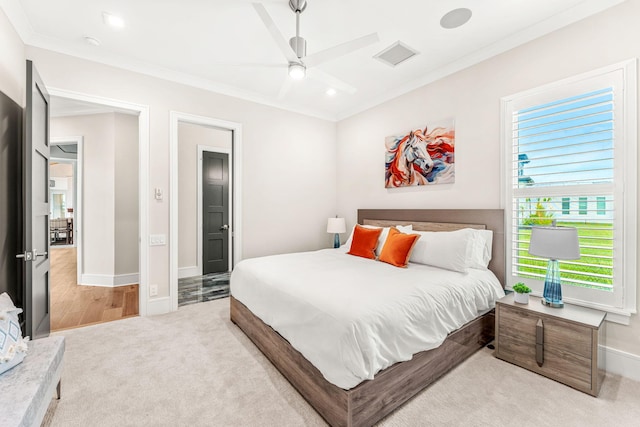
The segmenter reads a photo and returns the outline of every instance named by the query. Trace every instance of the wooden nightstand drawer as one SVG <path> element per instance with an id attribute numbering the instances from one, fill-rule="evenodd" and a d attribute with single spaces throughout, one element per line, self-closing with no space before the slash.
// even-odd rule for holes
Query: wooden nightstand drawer
<path id="1" fill-rule="evenodd" d="M 545 345 L 548 349 L 561 353 L 572 353 L 587 358 L 591 358 L 592 342 L 592 329 L 588 327 L 554 319 L 549 317 L 542 317 L 537 313 L 510 307 L 504 307 L 502 314 L 505 324 L 510 328 L 503 328 L 500 332 L 506 335 L 517 338 L 525 338 L 534 344 L 534 355 L 535 349 L 536 325 L 539 319 L 543 319 Z"/>
<path id="2" fill-rule="evenodd" d="M 604 313 L 578 307 L 572 307 L 560 309 L 552 309 L 542 306 L 537 298 L 533 298 L 529 305 L 521 305 L 513 303 L 512 296 L 508 296 L 496 303 L 496 357 L 500 358 L 588 393 L 597 395 L 605 369 L 598 369 L 598 344 L 603 345 L 604 333 Z M 601 359 L 600 368 L 604 367 Z M 536 348 L 537 341 L 540 345 Z"/>

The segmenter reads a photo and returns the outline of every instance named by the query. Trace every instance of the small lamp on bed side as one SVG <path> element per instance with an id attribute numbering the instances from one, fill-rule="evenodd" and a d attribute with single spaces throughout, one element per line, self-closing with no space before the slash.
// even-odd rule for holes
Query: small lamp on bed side
<path id="1" fill-rule="evenodd" d="M 552 227 L 542 227 L 536 226 L 532 227 L 530 243 L 528 252 L 532 255 L 543 257 L 549 259 L 546 275 L 543 294 L 542 304 L 552 307 L 560 308 L 564 305 L 562 300 L 561 281 L 558 260 L 571 260 L 580 258 L 580 250 L 577 229 L 573 227 L 557 227 L 554 220 Z"/>
<path id="2" fill-rule="evenodd" d="M 346 230 L 346 224 L 344 218 L 338 218 L 337 216 L 334 218 L 329 218 L 327 225 L 327 233 L 335 233 L 334 240 L 334 248 L 340 248 L 340 238 L 339 233 L 344 233 Z"/>

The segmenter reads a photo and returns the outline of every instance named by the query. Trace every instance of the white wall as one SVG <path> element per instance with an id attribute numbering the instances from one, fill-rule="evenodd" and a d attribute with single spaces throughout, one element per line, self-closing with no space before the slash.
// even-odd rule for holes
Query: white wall
<path id="1" fill-rule="evenodd" d="M 502 97 L 604 66 L 640 56 L 640 26 L 637 22 L 640 12 L 640 1 L 632 0 L 498 56 L 340 122 L 338 126 L 338 198 L 339 214 L 345 216 L 351 225 L 355 222 L 357 208 L 499 208 L 501 191 L 500 101 Z M 454 116 L 456 123 L 456 180 L 454 184 L 415 188 L 385 190 L 384 185 L 384 137 L 423 126 L 425 121 L 442 119 Z M 640 356 L 640 320 L 634 315 L 629 326 L 608 324 L 607 346 Z"/>
<path id="2" fill-rule="evenodd" d="M 8 20 L 3 10 L 0 8 L 0 91 L 4 93 L 20 105 L 24 107 L 25 103 L 26 70 L 25 55 L 25 47 L 17 33 L 12 25 Z"/>
<path id="3" fill-rule="evenodd" d="M 83 265 L 80 270 L 86 275 L 114 275 L 114 268 L 114 191 L 114 113 L 90 115 L 50 118 L 50 134 L 51 138 L 74 136 L 84 136 L 84 176 L 78 178 L 83 180 L 84 189 L 83 200 L 83 224 L 75 224 L 80 227 L 83 246 Z"/>
<path id="4" fill-rule="evenodd" d="M 139 193 L 138 189 L 139 175 L 138 161 L 139 157 L 138 120 L 137 115 L 115 114 L 114 119 L 114 219 L 115 223 L 114 234 L 114 271 L 115 275 L 139 274 Z"/>
<path id="5" fill-rule="evenodd" d="M 178 123 L 178 139 L 179 175 L 178 180 L 179 202 L 178 214 L 179 218 L 178 233 L 179 242 L 178 255 L 178 268 L 193 270 L 197 265 L 197 238 L 198 228 L 197 219 L 198 215 L 197 208 L 198 204 L 197 191 L 199 177 L 197 157 L 198 151 L 198 145 L 231 149 L 232 141 L 232 131 L 219 129 L 199 125 L 184 123 Z"/>
<path id="6" fill-rule="evenodd" d="M 141 197 L 147 197 L 149 202 L 149 234 L 169 234 L 169 111 L 175 111 L 240 123 L 243 127 L 242 194 L 243 218 L 243 258 L 286 252 L 309 250 L 330 246 L 331 238 L 326 232 L 326 219 L 336 213 L 335 123 L 314 118 L 234 98 L 37 48 L 27 47 L 27 56 L 34 61 L 46 86 L 150 106 L 150 169 L 149 190 Z M 169 288 L 169 246 L 154 246 L 149 248 L 150 265 L 149 284 L 158 284 L 158 298 L 167 297 Z M 164 190 L 164 201 L 154 200 L 152 189 L 157 187 Z"/>
<path id="7" fill-rule="evenodd" d="M 83 178 L 83 224 L 75 225 L 81 227 L 83 262 L 81 269 L 84 278 L 83 284 L 107 284 L 96 281 L 124 274 L 138 273 L 138 140 L 137 117 L 118 113 L 105 113 L 88 115 L 50 118 L 50 137 L 84 136 Z"/>

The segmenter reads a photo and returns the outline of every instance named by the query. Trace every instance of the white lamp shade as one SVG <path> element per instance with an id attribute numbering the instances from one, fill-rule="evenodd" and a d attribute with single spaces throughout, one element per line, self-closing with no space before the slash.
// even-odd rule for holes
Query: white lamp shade
<path id="1" fill-rule="evenodd" d="M 530 244 L 528 252 L 532 255 L 555 260 L 572 260 L 580 258 L 580 252 L 577 228 L 571 227 L 544 227 L 534 226 L 531 233 Z"/>
<path id="2" fill-rule="evenodd" d="M 343 218 L 330 218 L 328 219 L 327 228 L 327 233 L 342 233 L 346 232 L 346 226 L 345 219 Z"/>

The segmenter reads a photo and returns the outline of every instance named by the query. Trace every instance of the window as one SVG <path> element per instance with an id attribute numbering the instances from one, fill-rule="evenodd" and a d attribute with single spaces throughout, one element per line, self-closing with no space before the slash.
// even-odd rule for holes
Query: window
<path id="1" fill-rule="evenodd" d="M 581 215 L 586 215 L 587 213 L 587 205 L 588 207 L 587 197 L 579 197 L 578 207 L 579 211 L 578 213 Z"/>
<path id="2" fill-rule="evenodd" d="M 541 295 L 548 260 L 529 255 L 528 248 L 532 226 L 556 224 L 578 228 L 581 253 L 580 260 L 560 261 L 564 301 L 608 310 L 618 322 L 628 323 L 628 315 L 635 312 L 636 296 L 635 272 L 636 254 L 636 162 L 636 61 L 626 62 L 502 99 L 506 176 L 505 182 L 507 253 L 507 287 L 521 280 Z"/>
<path id="3" fill-rule="evenodd" d="M 597 202 L 597 215 L 605 215 L 607 214 L 606 207 L 606 197 L 599 196 L 596 198 Z"/>

